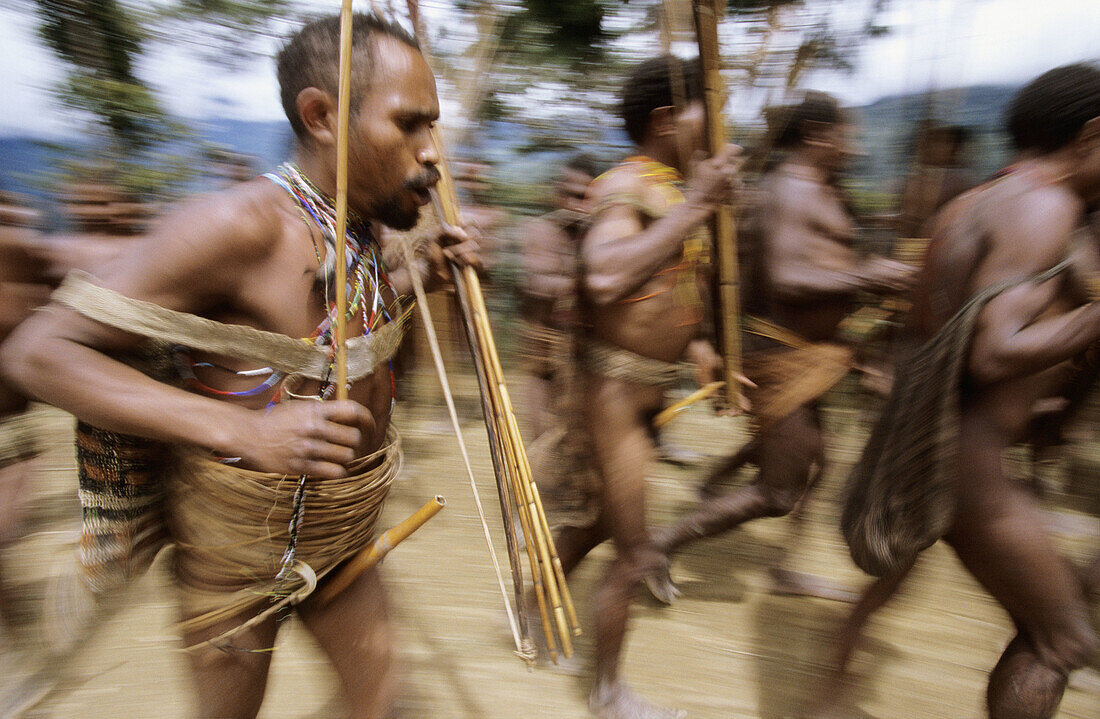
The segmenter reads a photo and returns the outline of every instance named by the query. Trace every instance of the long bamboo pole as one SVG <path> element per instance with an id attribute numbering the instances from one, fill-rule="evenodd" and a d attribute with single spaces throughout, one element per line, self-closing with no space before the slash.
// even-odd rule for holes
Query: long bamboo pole
<path id="1" fill-rule="evenodd" d="M 716 213 L 712 225 L 718 270 L 716 286 L 718 308 L 715 317 L 719 350 L 725 362 L 725 397 L 729 407 L 736 409 L 741 403 L 741 386 L 738 378 L 741 374 L 741 354 L 739 284 L 736 243 L 736 231 L 732 206 L 724 203 Z M 727 142 L 722 112 L 725 96 L 720 70 L 721 65 L 718 38 L 718 22 L 724 3 L 720 0 L 693 0 L 692 4 L 705 92 L 706 122 L 708 149 L 712 155 L 718 152 Z"/>
<path id="2" fill-rule="evenodd" d="M 348 398 L 347 378 L 347 272 L 346 255 L 348 144 L 350 105 L 350 72 L 352 37 L 352 0 L 342 0 L 340 19 L 340 49 L 338 93 L 336 202 L 336 220 L 334 244 L 335 286 L 337 319 L 334 332 L 336 375 L 336 399 L 341 400 Z"/>
<path id="3" fill-rule="evenodd" d="M 472 267 L 461 267 L 452 267 L 461 316 L 465 322 L 482 392 L 482 398 L 491 445 L 499 450 L 499 457 L 493 456 L 499 498 L 512 498 L 524 533 L 539 610 L 552 659 L 557 660 L 553 628 L 557 629 L 565 657 L 572 655 L 571 634 L 580 634 L 573 606 L 544 512 L 534 483 L 499 361 L 478 276 Z M 441 223 L 458 227 L 462 222 L 453 180 L 444 159 L 446 155 L 441 139 L 433 129 L 432 137 L 441 159 L 438 167 L 442 178 L 433 191 L 437 215 Z M 515 530 L 507 518 L 511 508 L 502 506 L 506 534 Z M 411 18 L 417 15 L 416 0 L 408 0 Z M 515 573 L 517 597 L 522 591 L 522 577 Z M 510 540 L 509 550 L 515 546 Z"/>
<path id="4" fill-rule="evenodd" d="M 494 409 L 487 388 L 489 382 L 485 364 L 477 350 L 478 340 L 471 321 L 463 311 L 467 301 L 460 295 L 457 303 L 479 386 L 483 414 L 489 439 L 490 456 L 497 476 L 506 471 L 503 441 L 493 421 Z M 515 528 L 518 513 L 511 511 L 516 502 L 514 492 L 508 483 L 498 482 L 498 497 L 501 506 L 507 542 L 521 636 L 525 642 L 530 638 L 527 605 L 523 595 L 523 574 Z M 455 282 L 456 293 L 464 293 L 465 289 L 459 282 Z M 450 268 L 453 276 L 458 272 L 458 268 L 452 263 Z"/>

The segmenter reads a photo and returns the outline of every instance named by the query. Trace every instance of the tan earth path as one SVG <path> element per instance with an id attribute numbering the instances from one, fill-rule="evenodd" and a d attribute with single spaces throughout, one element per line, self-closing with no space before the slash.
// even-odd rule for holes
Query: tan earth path
<path id="1" fill-rule="evenodd" d="M 405 438 L 406 465 L 386 507 L 381 526 L 393 525 L 437 492 L 448 497 L 447 509 L 388 557 L 383 569 L 398 630 L 401 682 L 399 712 L 401 719 L 585 719 L 591 635 L 578 640 L 578 660 L 571 667 L 526 669 L 511 653 L 511 640 L 454 437 L 425 431 L 437 411 L 401 410 L 396 420 Z M 636 606 L 624 667 L 625 677 L 652 700 L 686 708 L 693 719 L 792 718 L 814 690 L 833 629 L 846 606 L 821 600 L 773 596 L 765 592 L 767 563 L 776 557 L 790 529 L 789 520 L 764 520 L 724 537 L 688 548 L 672 565 L 684 595 L 673 608 L 659 608 L 643 599 Z M 861 679 L 851 716 L 881 719 L 976 719 L 982 716 L 985 675 L 1010 637 L 1009 620 L 942 545 L 928 551 L 902 595 L 876 618 L 854 667 Z M 132 589 L 122 609 L 100 627 L 69 665 L 62 686 L 28 715 L 37 719 L 181 719 L 192 715 L 185 662 L 171 628 L 175 617 L 165 555 Z M 25 589 L 23 643 L 34 645 L 37 628 L 29 624 L 48 569 L 67 551 L 79 519 L 65 417 L 52 410 L 41 410 L 55 446 L 31 504 L 35 533 L 4 557 L 5 575 Z M 343 715 L 334 675 L 301 626 L 291 618 L 283 627 L 261 716 L 265 719 L 335 719 Z M 859 587 L 866 580 L 848 559 L 836 525 L 839 486 L 860 445 L 855 423 L 841 411 L 829 414 L 831 468 L 812 504 L 806 540 L 794 550 L 795 568 L 827 574 Z M 712 417 L 705 408 L 693 408 L 668 428 L 667 436 L 675 445 L 703 456 L 698 466 L 679 468 L 659 463 L 652 468 L 651 521 L 664 524 L 691 506 L 704 469 L 743 440 L 743 421 Z M 472 413 L 465 429 L 500 552 L 504 552 L 484 430 Z M 604 545 L 581 567 L 571 582 L 585 628 L 590 626 L 590 595 L 612 550 Z M 1066 692 L 1059 719 L 1094 719 L 1100 715 L 1100 688 L 1087 682 Z M 1075 536 L 1062 538 L 1067 553 L 1078 559 L 1098 550 L 1100 530 L 1094 516 L 1074 515 Z M 476 407 L 468 384 L 462 406 Z"/>

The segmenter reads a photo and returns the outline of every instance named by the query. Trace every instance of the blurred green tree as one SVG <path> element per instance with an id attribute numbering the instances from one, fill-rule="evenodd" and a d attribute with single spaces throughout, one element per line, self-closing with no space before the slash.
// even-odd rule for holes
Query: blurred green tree
<path id="1" fill-rule="evenodd" d="M 224 57 L 239 57 L 250 44 L 240 39 L 289 10 L 289 0 L 175 0 L 159 7 L 123 0 L 33 0 L 40 39 L 66 67 L 66 76 L 54 90 L 61 105 L 89 118 L 89 133 L 96 142 L 91 151 L 64 163 L 62 182 L 93 178 L 129 192 L 155 198 L 173 195 L 187 179 L 191 162 L 178 154 L 180 144 L 188 137 L 188 129 L 168 112 L 151 87 L 135 71 L 139 60 L 152 42 L 196 38 L 185 30 L 199 23 L 210 47 L 222 47 Z"/>

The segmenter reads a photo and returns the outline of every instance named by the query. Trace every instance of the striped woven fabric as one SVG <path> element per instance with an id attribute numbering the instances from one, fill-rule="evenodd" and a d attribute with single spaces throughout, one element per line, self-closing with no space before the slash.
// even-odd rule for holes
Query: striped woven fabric
<path id="1" fill-rule="evenodd" d="M 167 540 L 167 527 L 164 514 L 165 483 L 164 476 L 171 449 L 164 443 L 104 430 L 80 421 L 77 426 L 76 441 L 80 500 L 83 514 L 83 528 L 80 543 L 80 560 L 88 583 L 93 592 L 104 594 L 143 574 Z"/>

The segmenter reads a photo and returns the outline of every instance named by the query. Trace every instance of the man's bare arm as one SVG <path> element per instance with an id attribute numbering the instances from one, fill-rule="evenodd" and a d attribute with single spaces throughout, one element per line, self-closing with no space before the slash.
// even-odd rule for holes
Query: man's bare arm
<path id="1" fill-rule="evenodd" d="M 1043 284 L 1029 283 L 1008 290 L 990 302 L 983 311 L 971 348 L 969 363 L 970 374 L 979 383 L 990 384 L 1033 374 L 1079 355 L 1100 339 L 1100 302 L 1092 302 L 1057 316 L 1038 318 L 1049 307 L 1061 290 L 1064 279 L 1056 278 Z"/>
<path id="2" fill-rule="evenodd" d="M 574 263 L 569 261 L 570 255 L 578 250 L 570 246 L 569 238 L 564 231 L 549 221 L 539 218 L 523 226 L 520 239 L 524 248 L 523 254 L 524 284 L 522 288 L 523 293 L 530 297 L 546 300 L 556 299 L 572 292 L 575 280 L 571 270 Z"/>
<path id="3" fill-rule="evenodd" d="M 0 349 L 0 362 L 5 378 L 31 396 L 54 405 L 103 428 L 162 440 L 203 446 L 229 456 L 241 456 L 259 469 L 340 477 L 360 440 L 360 428 L 370 422 L 369 413 L 356 403 L 288 403 L 267 414 L 187 392 L 156 381 L 104 353 L 130 350 L 140 339 L 108 328 L 59 306 L 52 305 L 20 326 Z M 265 256 L 272 230 L 250 212 L 248 204 L 215 204 L 208 200 L 167 218 L 158 231 L 130 253 L 102 269 L 100 283 L 125 295 L 184 312 L 200 312 L 219 302 L 228 301 L 239 292 L 239 277 Z"/>
<path id="4" fill-rule="evenodd" d="M 596 305 L 608 305 L 627 297 L 647 282 L 652 276 L 680 253 L 685 239 L 712 216 L 716 209 L 728 199 L 740 165 L 739 148 L 728 146 L 721 155 L 699 163 L 691 184 L 684 193 L 685 201 L 664 216 L 644 227 L 637 210 L 625 204 L 612 206 L 600 213 L 583 239 L 582 246 L 586 294 Z M 642 180 L 623 173 L 596 182 L 593 188 L 592 204 L 598 206 L 603 198 L 619 194 L 642 196 L 646 189 Z"/>
<path id="5" fill-rule="evenodd" d="M 1004 292 L 989 302 L 980 314 L 969 354 L 969 370 L 976 380 L 983 383 L 992 383 L 1032 374 L 1074 357 L 1100 338 L 1100 303 L 1092 302 L 1055 316 L 1043 316 L 1059 296 L 1072 295 L 1073 267 L 1069 272 L 1041 284 L 1028 282 Z M 1051 192 L 1016 203 L 1013 208 L 1019 217 L 1002 217 L 997 255 L 989 260 L 997 266 L 1011 264 L 1015 275 L 1031 275 L 1044 271 L 1066 256 L 1078 217 L 1076 206 L 1062 202 Z M 1082 264 L 1092 259 L 1074 257 L 1075 264 Z"/>

